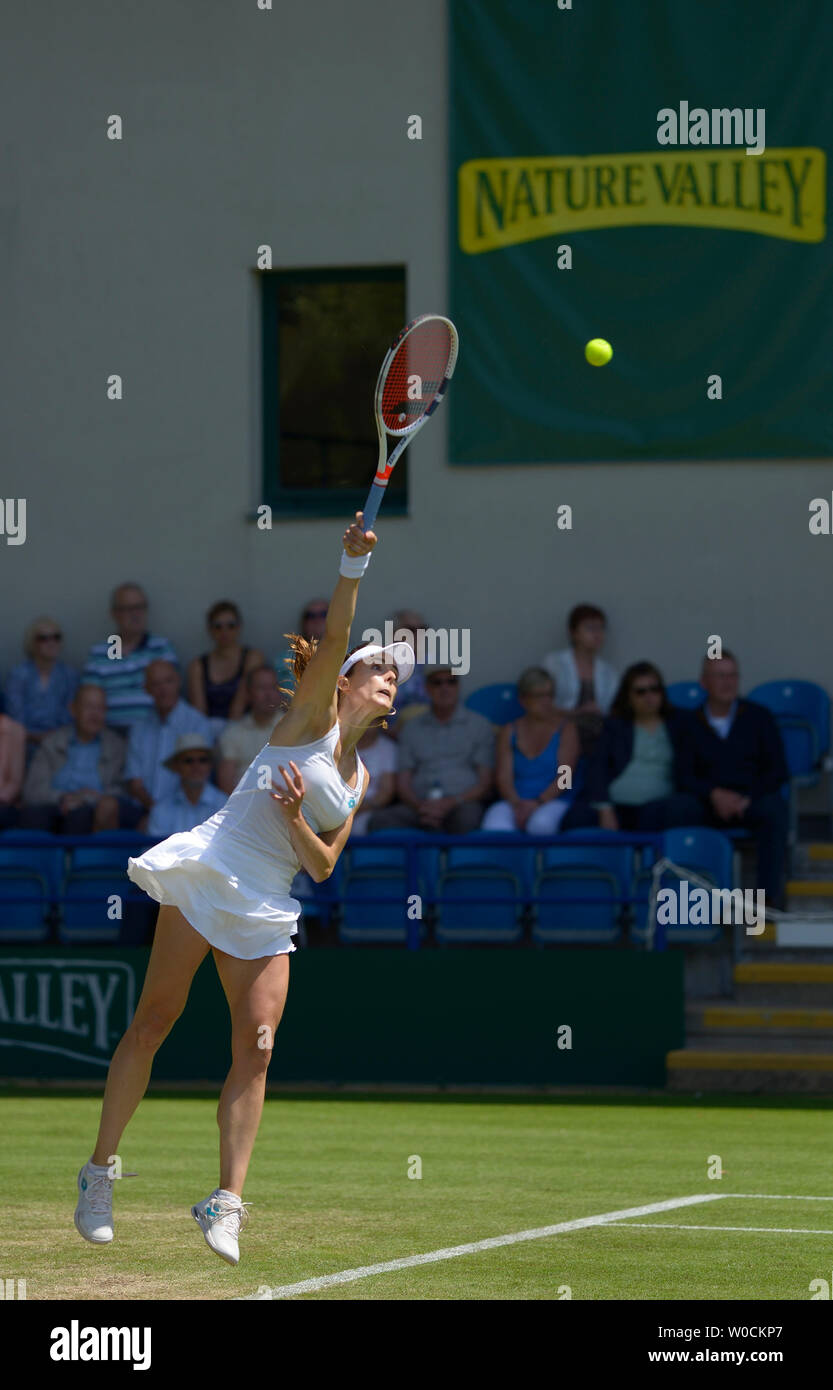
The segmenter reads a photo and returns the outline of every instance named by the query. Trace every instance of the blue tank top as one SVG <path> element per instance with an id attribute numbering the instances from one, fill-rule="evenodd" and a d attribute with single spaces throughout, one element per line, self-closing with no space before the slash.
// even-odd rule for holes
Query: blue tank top
<path id="1" fill-rule="evenodd" d="M 562 729 L 556 731 L 547 745 L 536 758 L 528 758 L 517 748 L 515 727 L 511 732 L 511 745 L 513 752 L 513 770 L 514 782 L 517 795 L 526 799 L 534 799 L 554 781 L 557 774 L 558 762 L 558 750 Z"/>
<path id="2" fill-rule="evenodd" d="M 201 658 L 204 676 L 204 684 L 208 717 L 228 719 L 231 704 L 241 681 L 249 647 L 242 647 L 239 666 L 235 674 L 224 682 L 212 682 L 209 670 L 209 654 L 204 654 Z"/>

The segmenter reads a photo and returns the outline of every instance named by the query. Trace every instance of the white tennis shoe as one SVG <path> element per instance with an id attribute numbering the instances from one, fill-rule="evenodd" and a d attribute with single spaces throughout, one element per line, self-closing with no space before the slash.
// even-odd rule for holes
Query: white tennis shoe
<path id="1" fill-rule="evenodd" d="M 211 1195 L 191 1208 L 192 1215 L 200 1226 L 209 1247 L 223 1259 L 234 1266 L 239 1262 L 238 1237 L 248 1220 L 247 1207 L 252 1204 L 242 1202 L 240 1198 L 221 1189 L 216 1189 Z"/>
<path id="2" fill-rule="evenodd" d="M 109 1177 L 108 1172 L 92 1172 L 88 1161 L 79 1172 L 77 1182 L 79 1196 L 74 1216 L 75 1225 L 80 1234 L 91 1243 L 110 1243 L 113 1239 L 112 1208 L 112 1195 L 114 1180 Z"/>

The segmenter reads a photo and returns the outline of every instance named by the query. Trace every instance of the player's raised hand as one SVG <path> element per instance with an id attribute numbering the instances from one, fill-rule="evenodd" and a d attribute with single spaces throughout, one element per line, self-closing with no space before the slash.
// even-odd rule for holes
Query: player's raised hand
<path id="1" fill-rule="evenodd" d="M 305 791 L 303 779 L 297 764 L 290 760 L 289 766 L 293 772 L 291 779 L 282 764 L 278 766 L 286 785 L 286 791 L 272 791 L 271 795 L 279 804 L 282 813 L 287 821 L 294 821 L 299 818 Z"/>
<path id="2" fill-rule="evenodd" d="M 363 556 L 369 554 L 377 542 L 377 538 L 374 532 L 364 530 L 364 519 L 363 512 L 357 512 L 355 521 L 345 531 L 343 539 L 343 546 L 346 553 L 351 556 Z"/>

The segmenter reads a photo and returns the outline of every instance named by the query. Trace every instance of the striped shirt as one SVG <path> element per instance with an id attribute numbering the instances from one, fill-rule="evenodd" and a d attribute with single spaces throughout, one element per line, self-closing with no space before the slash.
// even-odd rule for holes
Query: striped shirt
<path id="1" fill-rule="evenodd" d="M 155 707 L 152 698 L 143 687 L 146 667 L 154 660 L 167 660 L 179 666 L 177 654 L 168 639 L 146 632 L 141 642 L 132 652 L 119 658 L 108 657 L 109 643 L 105 641 L 91 646 L 83 671 L 82 681 L 98 684 L 104 688 L 107 698 L 107 724 L 117 728 L 127 728 L 148 718 Z"/>

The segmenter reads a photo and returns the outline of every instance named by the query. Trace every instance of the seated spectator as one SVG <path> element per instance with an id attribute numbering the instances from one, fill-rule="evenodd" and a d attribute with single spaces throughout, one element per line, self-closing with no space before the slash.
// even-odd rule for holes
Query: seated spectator
<path id="1" fill-rule="evenodd" d="M 551 835 L 556 832 L 572 800 L 572 780 L 580 755 L 578 735 L 574 724 L 554 704 L 555 687 L 546 670 L 534 665 L 523 672 L 518 681 L 518 698 L 525 711 L 520 718 L 501 727 L 498 733 L 496 763 L 497 785 L 502 798 L 487 809 L 480 828 L 485 831 L 526 831 L 530 833 Z M 569 779 L 558 769 L 569 768 Z"/>
<path id="2" fill-rule="evenodd" d="M 71 704 L 71 723 L 46 735 L 32 760 L 25 780 L 20 828 L 45 830 L 70 835 L 83 835 L 91 832 L 119 828 L 121 784 L 125 755 L 125 741 L 106 725 L 106 694 L 99 686 L 81 683 Z"/>
<path id="3" fill-rule="evenodd" d="M 249 701 L 245 678 L 250 671 L 264 664 L 263 654 L 258 649 L 240 645 L 242 617 L 236 605 L 229 601 L 219 601 L 207 613 L 207 627 L 214 644 L 213 649 L 188 663 L 187 690 L 189 703 L 213 721 L 238 720 L 245 712 Z"/>
<path id="4" fill-rule="evenodd" d="M 321 639 L 326 631 L 326 621 L 329 604 L 328 598 L 316 598 L 306 603 L 301 611 L 300 624 L 297 630 L 308 642 Z M 294 691 L 295 687 L 294 669 L 295 651 L 289 644 L 274 660 L 273 665 L 278 677 L 279 683 L 283 682 L 286 687 Z"/>
<path id="5" fill-rule="evenodd" d="M 560 707 L 573 713 L 580 738 L 583 756 L 590 757 L 601 732 L 603 716 L 608 713 L 617 688 L 618 676 L 612 667 L 598 655 L 608 633 L 605 613 L 595 605 L 581 604 L 571 610 L 568 619 L 569 646 L 562 650 L 549 653 L 541 663 L 554 681 Z"/>
<path id="6" fill-rule="evenodd" d="M 177 775 L 166 766 L 165 761 L 173 751 L 179 734 L 198 733 L 212 745 L 210 724 L 206 717 L 180 698 L 181 680 L 178 668 L 169 661 L 158 660 L 150 663 L 145 672 L 145 688 L 152 702 L 150 717 L 134 723 L 129 735 L 124 777 L 130 797 L 146 812 L 154 803 L 175 792 L 180 784 Z"/>
<path id="7" fill-rule="evenodd" d="M 370 790 L 364 799 L 361 811 L 354 816 L 350 838 L 366 834 L 371 813 L 391 804 L 396 794 L 397 746 L 387 734 L 382 732 L 380 726 L 371 725 L 360 738 L 356 746 L 370 778 Z"/>
<path id="8" fill-rule="evenodd" d="M 373 812 L 368 828 L 372 832 L 379 829 L 416 827 L 441 833 L 464 834 L 478 828 L 494 784 L 494 731 L 489 721 L 459 703 L 459 679 L 450 666 L 437 666 L 426 669 L 426 683 L 431 703 L 430 711 L 410 719 L 398 741 L 399 771 L 397 775 L 398 803 Z"/>
<path id="9" fill-rule="evenodd" d="M 176 652 L 167 639 L 147 631 L 148 602 L 144 592 L 139 585 L 128 583 L 117 586 L 111 597 L 111 612 L 114 624 L 113 633 L 104 641 L 90 647 L 82 678 L 85 682 L 97 684 L 104 688 L 107 696 L 107 722 L 111 727 L 128 734 L 131 727 L 149 717 L 153 709 L 153 703 L 145 684 L 145 672 L 152 661 L 163 660 L 179 665 Z"/>
<path id="10" fill-rule="evenodd" d="M 24 782 L 26 735 L 24 726 L 3 713 L 0 717 L 0 830 L 14 828 L 19 820 L 17 808 Z"/>
<path id="11" fill-rule="evenodd" d="M 677 763 L 680 741 L 689 715 L 670 706 L 661 674 L 652 663 L 642 661 L 631 665 L 625 672 L 593 756 L 587 768 L 585 786 L 564 821 L 564 829 L 598 827 L 614 831 L 660 831 L 676 826 L 702 824 L 704 812 L 696 798 L 677 790 Z"/>
<path id="12" fill-rule="evenodd" d="M 392 614 L 390 620 L 393 625 L 394 640 L 402 640 L 412 647 L 416 656 L 416 664 L 412 677 L 397 695 L 397 715 L 388 720 L 388 735 L 396 741 L 404 727 L 414 716 L 429 712 L 430 700 L 425 681 L 425 636 L 428 626 L 424 618 L 419 612 L 409 609 L 400 609 Z"/>
<path id="13" fill-rule="evenodd" d="M 769 906 L 784 908 L 788 808 L 780 790 L 790 778 L 779 728 L 771 711 L 739 696 L 739 668 L 735 657 L 724 649 L 721 659 L 704 659 L 700 681 L 707 692 L 707 702 L 688 718 L 680 748 L 679 789 L 698 798 L 709 824 L 721 829 L 744 828 L 756 836 L 758 854 L 758 886 L 764 890 Z"/>
<path id="14" fill-rule="evenodd" d="M 231 794 L 246 769 L 269 740 L 273 728 L 286 704 L 275 671 L 266 664 L 249 672 L 247 682 L 250 710 L 240 719 L 229 723 L 221 735 L 218 746 L 219 760 L 217 783 L 226 796 Z"/>
<path id="15" fill-rule="evenodd" d="M 26 727 L 27 753 L 31 756 L 46 734 L 71 722 L 70 705 L 79 683 L 79 674 L 61 659 L 62 632 L 60 626 L 51 617 L 41 616 L 28 625 L 24 637 L 26 659 L 11 670 L 6 683 L 6 714 Z"/>
<path id="16" fill-rule="evenodd" d="M 164 766 L 179 778 L 179 785 L 174 792 L 153 803 L 147 823 L 147 834 L 161 840 L 173 834 L 190 830 L 210 817 L 225 804 L 227 797 L 208 781 L 214 761 L 212 744 L 198 733 L 186 734 L 178 737 L 173 754 L 164 761 Z"/>

